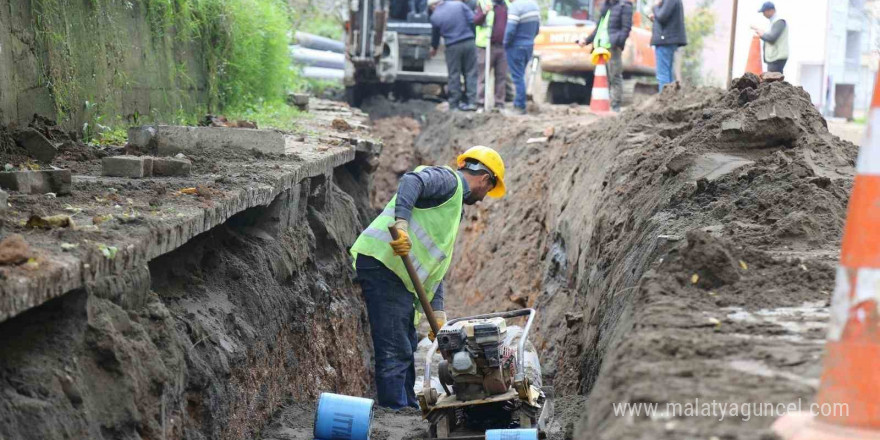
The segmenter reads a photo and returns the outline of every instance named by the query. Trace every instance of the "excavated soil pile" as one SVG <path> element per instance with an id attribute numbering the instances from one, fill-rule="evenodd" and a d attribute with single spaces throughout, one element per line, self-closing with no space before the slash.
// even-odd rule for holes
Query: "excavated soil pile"
<path id="1" fill-rule="evenodd" d="M 681 438 L 685 437 L 756 438 L 766 434 L 775 416 L 756 404 L 802 402 L 804 410 L 815 392 L 836 260 L 857 148 L 833 136 L 803 90 L 782 82 L 764 83 L 750 75 L 736 81 L 730 90 L 665 88 L 664 93 L 616 117 L 600 119 L 577 114 L 570 108 L 549 108 L 534 117 L 432 113 L 416 141 L 414 157 L 445 164 L 470 145 L 483 144 L 499 147 L 507 165 L 508 196 L 467 209 L 448 286 L 447 307 L 455 315 L 534 306 L 540 311 L 536 342 L 543 356 L 544 371 L 559 393 L 590 396 L 573 420 L 564 420 L 574 438 Z M 658 405 L 656 414 L 623 413 L 616 404 Z M 718 401 L 713 413 L 699 405 Z M 718 408 L 727 403 L 725 417 Z"/>

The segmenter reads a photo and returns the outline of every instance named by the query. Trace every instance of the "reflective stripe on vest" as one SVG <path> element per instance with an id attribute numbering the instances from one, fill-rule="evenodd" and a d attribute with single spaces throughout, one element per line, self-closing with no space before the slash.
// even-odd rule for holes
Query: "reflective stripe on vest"
<path id="1" fill-rule="evenodd" d="M 608 29 L 608 23 L 611 11 L 609 9 L 599 22 L 596 36 L 594 40 L 594 46 L 597 47 L 607 48 L 611 48 L 611 44 Z"/>
<path id="2" fill-rule="evenodd" d="M 454 195 L 442 204 L 431 208 L 414 208 L 409 223 L 409 235 L 412 242 L 412 248 L 409 255 L 417 274 L 423 285 L 430 301 L 451 264 L 451 257 L 461 218 L 463 198 L 463 184 L 460 176 L 452 168 L 444 167 L 453 172 L 459 182 Z M 396 194 L 383 210 L 361 234 L 352 247 L 350 253 L 355 260 L 359 254 L 368 255 L 380 261 L 400 278 L 407 289 L 414 294 L 414 303 L 417 309 L 421 310 L 413 285 L 400 258 L 394 255 L 390 246 L 391 238 L 388 228 L 395 220 Z M 418 172 L 426 167 L 420 166 L 414 170 Z"/>

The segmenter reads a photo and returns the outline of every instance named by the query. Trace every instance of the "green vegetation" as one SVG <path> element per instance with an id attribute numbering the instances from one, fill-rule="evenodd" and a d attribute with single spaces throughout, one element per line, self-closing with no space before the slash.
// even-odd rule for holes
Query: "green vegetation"
<path id="1" fill-rule="evenodd" d="M 319 5 L 315 4 L 316 0 L 290 0 L 292 12 L 293 27 L 298 31 L 315 34 L 321 36 L 340 40 L 343 38 L 344 30 L 342 15 L 334 10 L 327 10 L 325 4 Z"/>
<path id="2" fill-rule="evenodd" d="M 271 102 L 264 102 L 254 105 L 242 110 L 237 110 L 227 113 L 226 116 L 229 120 L 242 120 L 255 121 L 260 128 L 271 128 L 288 131 L 301 131 L 302 127 L 298 123 L 302 118 L 307 117 L 307 114 L 301 113 L 297 109 L 282 102 L 273 101 Z"/>
<path id="3" fill-rule="evenodd" d="M 706 78 L 702 72 L 702 63 L 704 43 L 705 38 L 714 33 L 717 19 L 712 9 L 714 0 L 701 0 L 696 9 L 685 17 L 685 22 L 688 41 L 688 45 L 683 48 L 684 52 L 682 70 L 683 82 L 694 85 L 702 85 L 706 83 Z"/>
<path id="4" fill-rule="evenodd" d="M 35 33 L 41 50 L 45 52 L 42 82 L 53 98 L 58 122 L 79 127 L 87 141 L 102 143 L 121 141 L 121 127 L 151 121 L 193 124 L 208 113 L 225 114 L 231 119 L 251 119 L 263 126 L 292 128 L 299 113 L 285 105 L 286 92 L 290 90 L 319 90 L 328 85 L 304 81 L 291 66 L 288 45 L 296 22 L 303 23 L 303 30 L 331 37 L 340 37 L 343 30 L 338 19 L 322 11 L 317 17 L 308 17 L 294 11 L 285 0 L 148 0 L 120 2 L 116 0 L 76 0 L 34 0 L 33 12 Z M 147 89 L 152 114 L 118 115 L 123 98 Z"/>

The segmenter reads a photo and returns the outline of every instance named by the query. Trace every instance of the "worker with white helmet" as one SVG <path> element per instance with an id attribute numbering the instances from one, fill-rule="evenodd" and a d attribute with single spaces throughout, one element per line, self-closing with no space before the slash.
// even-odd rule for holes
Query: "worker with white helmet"
<path id="1" fill-rule="evenodd" d="M 506 192 L 504 181 L 505 168 L 501 157 L 494 149 L 476 145 L 457 157 L 457 170 L 447 166 L 420 166 L 402 177 L 396 194 L 379 215 L 360 235 L 350 250 L 366 302 L 375 354 L 376 383 L 379 405 L 395 409 L 419 406 L 413 388 L 415 383 L 414 352 L 418 343 L 415 328 L 417 313 L 421 308 L 415 290 L 400 256 L 409 255 L 441 326 L 445 323 L 442 281 L 452 261 L 452 252 L 463 214 L 463 205 L 473 205 L 486 197 L 501 198 Z M 398 229 L 399 237 L 393 241 L 388 229 L 392 225 Z"/>

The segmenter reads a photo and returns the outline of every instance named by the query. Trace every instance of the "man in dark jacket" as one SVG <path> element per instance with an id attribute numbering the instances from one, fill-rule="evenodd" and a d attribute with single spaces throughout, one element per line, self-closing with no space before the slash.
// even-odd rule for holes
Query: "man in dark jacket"
<path id="1" fill-rule="evenodd" d="M 622 53 L 632 28 L 633 6 L 631 0 L 606 0 L 598 18 L 598 24 L 591 34 L 583 41 L 579 42 L 582 46 L 586 46 L 591 53 L 594 46 L 608 49 L 612 53 L 607 65 L 610 93 L 610 102 L 612 111 L 619 112 L 623 93 L 623 70 Z"/>
<path id="2" fill-rule="evenodd" d="M 656 76 L 659 86 L 661 93 L 665 85 L 675 81 L 674 69 L 675 51 L 680 47 L 687 45 L 684 15 L 684 8 L 681 0 L 656 0 L 649 18 L 653 21 L 653 30 L 651 44 L 655 47 L 656 67 Z"/>
<path id="3" fill-rule="evenodd" d="M 448 99 L 450 110 L 475 111 L 476 107 L 477 75 L 474 24 L 474 11 L 463 2 L 452 0 L 428 0 L 428 7 L 431 12 L 430 21 L 432 25 L 432 48 L 430 54 L 433 58 L 436 53 L 442 35 L 446 47 L 445 55 L 448 72 Z M 464 97 L 461 89 L 462 75 L 466 86 L 466 95 Z"/>

